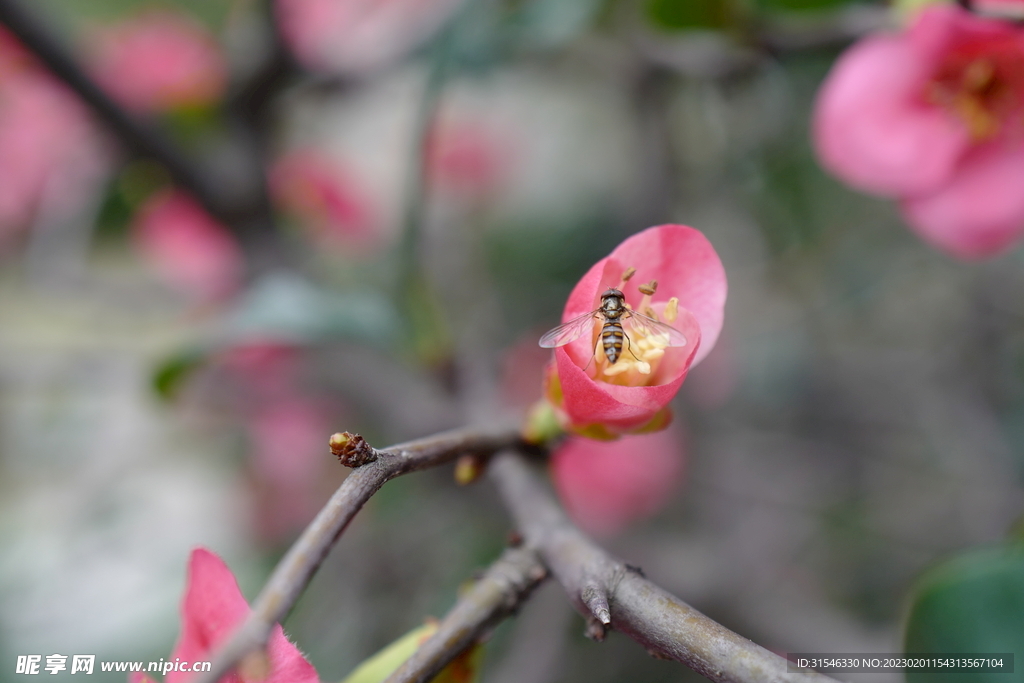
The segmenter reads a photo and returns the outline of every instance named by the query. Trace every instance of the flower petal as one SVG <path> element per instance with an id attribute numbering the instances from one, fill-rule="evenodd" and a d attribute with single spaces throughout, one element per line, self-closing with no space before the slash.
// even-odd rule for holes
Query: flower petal
<path id="1" fill-rule="evenodd" d="M 182 603 L 182 631 L 170 659 L 179 658 L 186 662 L 208 661 L 214 650 L 224 642 L 249 614 L 250 609 L 231 571 L 217 555 L 203 548 L 197 548 L 192 553 L 189 562 L 185 596 Z M 318 683 L 319 679 L 315 670 L 296 647 L 287 640 L 280 625 L 275 625 L 267 645 L 267 651 L 270 663 L 270 673 L 263 683 Z M 181 683 L 192 677 L 191 673 L 172 671 L 167 674 L 165 683 Z M 237 674 L 232 674 L 221 681 L 240 681 Z"/>
<path id="2" fill-rule="evenodd" d="M 618 287 L 622 273 L 629 266 L 637 269 L 631 282 L 658 281 L 658 299 L 679 298 L 679 305 L 692 313 L 700 328 L 701 346 L 693 362 L 698 363 L 713 348 L 722 327 L 727 289 L 725 270 L 717 253 L 702 232 L 688 226 L 667 224 L 646 229 L 627 238 L 606 258 L 594 265 L 581 279 L 570 295 L 563 313 L 563 322 L 598 307 L 600 294 L 608 287 Z M 593 354 L 589 340 L 578 340 L 570 347 L 584 359 Z M 628 303 L 635 306 L 641 298 L 634 286 L 625 291 Z"/>
<path id="3" fill-rule="evenodd" d="M 1007 148 L 997 144 L 992 144 L 975 151 L 966 158 L 951 182 L 933 194 L 905 199 L 902 204 L 903 213 L 910 226 L 925 240 L 959 258 L 974 259 L 993 255 L 1009 247 L 1024 235 L 1024 145 Z"/>
<path id="4" fill-rule="evenodd" d="M 701 330 L 694 316 L 680 308 L 680 314 L 675 324 L 687 337 L 689 344 L 682 349 L 669 349 L 683 357 L 674 363 L 676 374 L 661 384 L 646 386 L 623 386 L 594 381 L 584 370 L 585 364 L 580 364 L 570 356 L 569 346 L 555 349 L 555 365 L 564 399 L 563 409 L 572 424 L 580 426 L 601 424 L 619 432 L 641 428 L 669 403 L 678 391 L 701 344 Z"/>
<path id="5" fill-rule="evenodd" d="M 931 52 L 933 48 L 919 50 L 903 36 L 877 36 L 864 39 L 845 52 L 836 63 L 819 92 L 815 106 L 812 134 L 818 156 L 823 166 L 845 182 L 862 191 L 892 196 L 931 191 L 947 181 L 970 142 L 967 129 L 944 110 L 925 101 L 925 90 L 933 67 L 921 52 Z M 927 32 L 918 39 L 923 42 L 930 37 Z"/>
<path id="6" fill-rule="evenodd" d="M 676 429 L 670 429 L 651 434 L 626 436 L 617 441 L 597 441 L 573 436 L 556 450 L 551 459 L 551 470 L 556 490 L 574 521 L 590 533 L 606 536 L 617 533 L 634 521 L 654 514 L 665 504 L 678 486 L 684 463 L 682 444 Z"/>

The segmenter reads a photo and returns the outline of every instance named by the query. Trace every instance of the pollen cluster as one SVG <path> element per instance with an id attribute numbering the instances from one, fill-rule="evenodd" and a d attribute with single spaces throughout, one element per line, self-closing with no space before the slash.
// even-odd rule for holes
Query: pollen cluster
<path id="1" fill-rule="evenodd" d="M 674 322 L 678 315 L 678 299 L 674 297 L 665 302 L 661 317 L 656 313 L 652 299 L 657 290 L 657 282 L 653 281 L 639 286 L 643 298 L 637 310 L 627 307 L 629 312 L 623 319 L 623 329 L 626 341 L 616 362 L 611 364 L 601 347 L 601 323 L 595 327 L 595 379 L 623 386 L 645 386 L 649 384 L 670 342 L 668 335 L 653 329 L 631 314 L 637 311 L 656 321 L 670 323 Z M 630 267 L 623 276 L 621 290 L 635 270 Z"/>
<path id="2" fill-rule="evenodd" d="M 992 138 L 1015 119 L 1019 122 L 1024 94 L 1024 53 L 1016 42 L 986 41 L 963 46 L 949 55 L 931 84 L 927 99 L 944 107 L 962 121 L 975 142 Z"/>

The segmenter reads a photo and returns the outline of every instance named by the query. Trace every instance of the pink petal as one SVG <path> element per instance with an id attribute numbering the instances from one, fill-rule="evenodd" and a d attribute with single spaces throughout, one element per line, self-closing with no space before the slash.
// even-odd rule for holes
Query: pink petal
<path id="1" fill-rule="evenodd" d="M 197 548 L 192 552 L 189 562 L 185 596 L 181 607 L 182 629 L 171 658 L 178 657 L 187 661 L 205 660 L 220 645 L 224 642 L 249 613 L 249 607 L 239 588 L 231 571 L 217 555 L 203 548 Z M 189 678 L 189 674 L 171 671 L 167 676 L 167 683 L 173 683 Z"/>
<path id="2" fill-rule="evenodd" d="M 275 0 L 283 34 L 297 58 L 310 68 L 355 73 L 363 72 L 380 67 L 400 57 L 421 43 L 437 30 L 459 5 L 459 0 Z"/>
<path id="3" fill-rule="evenodd" d="M 211 217 L 190 197 L 178 191 L 161 192 L 151 198 L 141 207 L 133 225 L 135 244 L 161 277 L 169 284 L 185 293 L 200 299 L 216 299 L 232 292 L 240 282 L 244 266 L 241 250 L 231 234 Z"/>
<path id="4" fill-rule="evenodd" d="M 348 248 L 366 248 L 381 240 L 382 235 L 373 204 L 367 192 L 360 184 L 356 176 L 315 150 L 300 150 L 288 153 L 275 163 L 270 175 L 270 187 L 276 202 L 300 219 L 322 242 Z"/>
<path id="5" fill-rule="evenodd" d="M 813 117 L 813 140 L 822 165 L 845 182 L 860 190 L 890 196 L 932 191 L 946 181 L 970 143 L 968 132 L 960 122 L 940 108 L 923 100 L 928 80 L 936 65 L 921 54 L 933 49 L 918 49 L 904 36 L 878 36 L 863 39 L 844 53 L 834 66 L 818 94 Z M 917 36 L 923 43 L 929 35 Z"/>
<path id="6" fill-rule="evenodd" d="M 598 307 L 600 294 L 609 287 L 618 287 L 622 273 L 628 266 L 638 269 L 630 283 L 636 285 L 653 280 L 658 280 L 658 292 L 654 299 L 664 301 L 673 296 L 678 298 L 680 306 L 693 314 L 700 328 L 701 346 L 694 361 L 699 362 L 713 348 L 722 327 L 727 289 L 725 270 L 717 253 L 702 232 L 688 226 L 667 224 L 646 229 L 627 238 L 606 258 L 594 265 L 581 279 L 571 293 L 562 316 L 563 322 Z M 635 306 L 642 297 L 633 286 L 626 289 L 627 302 Z"/>
<path id="7" fill-rule="evenodd" d="M 76 169 L 102 165 L 102 154 L 89 116 L 70 92 L 26 60 L 19 60 L 16 55 L 3 56 L 4 43 L 0 43 L 0 60 L 11 60 L 7 65 L 0 63 L 0 249 L 10 237 L 30 224 L 48 187 L 63 174 L 74 180 Z M 63 193 L 50 199 L 74 203 L 74 197 Z"/>
<path id="8" fill-rule="evenodd" d="M 561 390 L 561 400 L 551 397 L 572 424 L 578 427 L 599 424 L 615 432 L 635 430 L 650 422 L 676 394 L 691 365 L 706 354 L 713 346 L 721 329 L 727 285 L 723 266 L 712 246 L 700 232 L 683 225 L 664 225 L 647 229 L 630 237 L 588 271 L 569 295 L 562 319 L 566 321 L 596 308 L 601 293 L 607 288 L 620 286 L 622 272 L 631 267 L 637 270 L 624 293 L 630 306 L 638 306 L 642 297 L 635 285 L 653 280 L 659 283 L 655 302 L 677 297 L 680 303 L 679 316 L 672 325 L 683 332 L 689 342 L 685 347 L 668 349 L 649 386 L 620 386 L 592 380 L 585 371 L 594 356 L 593 339 L 586 335 L 555 351 L 555 366 Z"/>
<path id="9" fill-rule="evenodd" d="M 913 229 L 924 239 L 955 256 L 965 259 L 974 259 L 990 256 L 1008 248 L 1024 236 L 1024 146 L 1004 147 L 998 144 L 990 144 L 973 152 L 963 162 L 950 182 L 934 193 L 904 200 L 902 206 L 904 216 Z"/>
<path id="10" fill-rule="evenodd" d="M 1021 36 L 1020 28 L 1008 22 L 991 20 L 977 15 L 954 4 L 931 4 L 921 11 L 906 35 L 909 44 L 922 62 L 934 68 L 954 50 L 966 43 L 988 42 Z"/>
<path id="11" fill-rule="evenodd" d="M 189 562 L 186 592 L 182 605 L 182 631 L 170 659 L 180 658 L 183 662 L 209 661 L 215 649 L 223 643 L 248 615 L 250 610 L 231 571 L 217 555 L 203 548 L 197 548 L 192 553 Z M 280 625 L 276 625 L 268 642 L 268 653 L 271 670 L 264 683 L 318 683 L 319 679 L 314 668 L 285 637 Z M 182 683 L 192 677 L 193 673 L 173 672 L 167 674 L 165 683 Z M 225 677 L 222 681 L 240 682 L 238 673 Z"/>
<path id="12" fill-rule="evenodd" d="M 605 442 L 576 437 L 571 438 L 556 450 L 551 461 L 551 470 L 556 490 L 574 521 L 590 533 L 606 536 L 618 533 L 632 522 L 652 515 L 665 505 L 679 485 L 684 463 L 683 448 L 676 430 L 670 429 L 651 434 L 626 436 L 616 441 Z"/>
<path id="13" fill-rule="evenodd" d="M 98 81 L 111 95 L 130 108 L 145 112 L 210 103 L 221 95 L 227 83 L 227 70 L 218 46 L 203 26 L 186 15 L 166 10 L 148 12 L 103 30 L 95 36 L 91 47 L 92 67 Z"/>
<path id="14" fill-rule="evenodd" d="M 683 349 L 671 349 L 668 353 L 679 353 L 682 357 L 675 374 L 664 383 L 650 386 L 620 386 L 592 380 L 583 369 L 593 354 L 592 348 L 582 363 L 572 360 L 569 348 L 577 343 L 555 349 L 555 362 L 564 400 L 563 409 L 573 425 L 601 424 L 618 432 L 636 429 L 646 424 L 671 401 L 678 391 L 700 345 L 701 332 L 695 318 L 681 309 L 680 315 L 674 326 L 681 330 L 692 343 Z"/>

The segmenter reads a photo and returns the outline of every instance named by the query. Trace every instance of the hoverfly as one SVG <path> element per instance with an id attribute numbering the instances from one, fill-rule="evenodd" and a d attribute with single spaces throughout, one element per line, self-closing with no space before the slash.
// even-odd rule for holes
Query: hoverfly
<path id="1" fill-rule="evenodd" d="M 620 289 L 609 288 L 601 296 L 601 304 L 599 308 L 591 312 L 583 314 L 549 331 L 540 338 L 539 345 L 544 348 L 551 348 L 563 346 L 575 340 L 592 328 L 594 319 L 603 320 L 601 335 L 601 344 L 605 355 L 610 365 L 614 365 L 621 355 L 624 339 L 629 351 L 630 339 L 626 331 L 626 327 L 637 336 L 660 338 L 664 347 L 681 347 L 686 345 L 687 339 L 679 330 L 630 308 L 625 302 L 625 297 Z"/>

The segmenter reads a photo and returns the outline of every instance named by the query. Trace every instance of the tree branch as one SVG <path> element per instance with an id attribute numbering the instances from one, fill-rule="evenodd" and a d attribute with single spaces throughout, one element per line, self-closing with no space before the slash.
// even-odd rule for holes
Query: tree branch
<path id="1" fill-rule="evenodd" d="M 470 589 L 463 594 L 441 622 L 436 632 L 400 667 L 384 683 L 427 683 L 460 654 L 491 631 L 500 621 L 513 614 L 542 580 L 548 575 L 533 548 L 521 547 L 507 549 L 502 555 Z"/>
<path id="2" fill-rule="evenodd" d="M 654 656 L 679 661 L 711 680 L 720 683 L 773 683 L 791 681 L 811 683 L 836 682 L 832 679 L 814 672 L 789 674 L 787 661 L 722 626 L 646 579 L 641 572 L 610 556 L 588 539 L 571 524 L 550 493 L 519 454 L 507 451 L 493 458 L 488 472 L 526 543 L 537 548 L 543 561 L 566 590 L 579 612 L 589 620 L 588 635 L 601 640 L 607 627 L 612 627 L 628 635 L 646 648 Z"/>
<path id="3" fill-rule="evenodd" d="M 212 658 L 212 670 L 199 676 L 194 683 L 213 683 L 234 668 L 238 662 L 251 653 L 264 647 L 274 624 L 283 620 L 308 584 L 331 548 L 354 516 L 376 491 L 387 481 L 401 475 L 446 463 L 466 454 L 486 456 L 521 443 L 519 433 L 513 429 L 476 430 L 467 429 L 448 432 L 378 450 L 366 445 L 360 437 L 356 437 L 372 454 L 365 465 L 354 469 L 279 563 L 253 604 L 252 612 L 243 624 Z"/>

